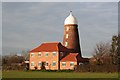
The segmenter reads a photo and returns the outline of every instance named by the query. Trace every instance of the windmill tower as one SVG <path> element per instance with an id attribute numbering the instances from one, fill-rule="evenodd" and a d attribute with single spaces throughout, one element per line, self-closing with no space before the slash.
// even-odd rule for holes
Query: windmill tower
<path id="1" fill-rule="evenodd" d="M 71 10 L 69 16 L 65 19 L 64 24 L 64 34 L 63 41 L 63 45 L 69 49 L 71 53 L 72 52 L 75 53 L 79 53 L 79 54 L 81 58 L 81 52 L 79 40 L 79 36 L 78 27 L 78 23 L 75 17 L 73 15 Z"/>

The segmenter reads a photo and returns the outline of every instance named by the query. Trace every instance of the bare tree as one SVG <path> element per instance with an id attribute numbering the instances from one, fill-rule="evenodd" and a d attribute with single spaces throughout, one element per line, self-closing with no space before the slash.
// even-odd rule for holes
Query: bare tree
<path id="1" fill-rule="evenodd" d="M 29 50 L 25 51 L 24 49 L 21 53 L 21 55 L 26 59 L 24 60 L 29 60 Z"/>
<path id="2" fill-rule="evenodd" d="M 96 64 L 100 64 L 99 65 L 104 63 L 103 58 L 107 56 L 109 56 L 110 52 L 110 47 L 111 49 L 110 43 L 107 43 L 101 42 L 97 44 L 96 45 L 96 49 L 95 47 L 93 56 L 96 60 Z"/>

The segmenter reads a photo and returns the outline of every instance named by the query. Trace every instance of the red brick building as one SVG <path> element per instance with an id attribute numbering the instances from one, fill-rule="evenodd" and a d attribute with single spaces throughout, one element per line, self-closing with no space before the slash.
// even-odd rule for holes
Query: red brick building
<path id="1" fill-rule="evenodd" d="M 45 63 L 44 67 L 45 67 L 46 70 L 59 70 L 70 69 L 74 69 L 75 65 L 79 65 L 89 61 L 88 58 L 82 58 L 80 46 L 79 40 L 78 25 L 76 18 L 72 15 L 72 13 L 70 13 L 70 15 L 65 19 L 64 26 L 64 31 L 63 44 L 62 44 L 59 42 L 43 43 L 39 46 L 35 48 L 29 52 L 29 69 L 33 70 L 36 69 L 41 70 L 41 66 L 44 66 L 41 64 Z"/>

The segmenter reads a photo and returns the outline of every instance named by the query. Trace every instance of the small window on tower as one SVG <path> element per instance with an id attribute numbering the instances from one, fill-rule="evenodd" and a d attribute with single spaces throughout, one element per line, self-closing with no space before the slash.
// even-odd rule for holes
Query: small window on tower
<path id="1" fill-rule="evenodd" d="M 68 34 L 66 34 L 66 38 L 68 38 Z"/>
<path id="2" fill-rule="evenodd" d="M 66 30 L 67 32 L 69 29 L 69 27 L 67 27 Z"/>
<path id="3" fill-rule="evenodd" d="M 65 46 L 68 46 L 68 42 L 65 42 Z"/>

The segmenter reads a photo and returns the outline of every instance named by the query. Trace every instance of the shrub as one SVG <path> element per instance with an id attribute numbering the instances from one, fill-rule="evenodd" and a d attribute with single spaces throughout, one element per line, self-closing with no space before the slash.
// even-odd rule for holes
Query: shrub
<path id="1" fill-rule="evenodd" d="M 118 72 L 118 65 L 93 65 L 89 64 L 85 65 L 84 64 L 82 65 L 76 66 L 75 72 Z"/>

